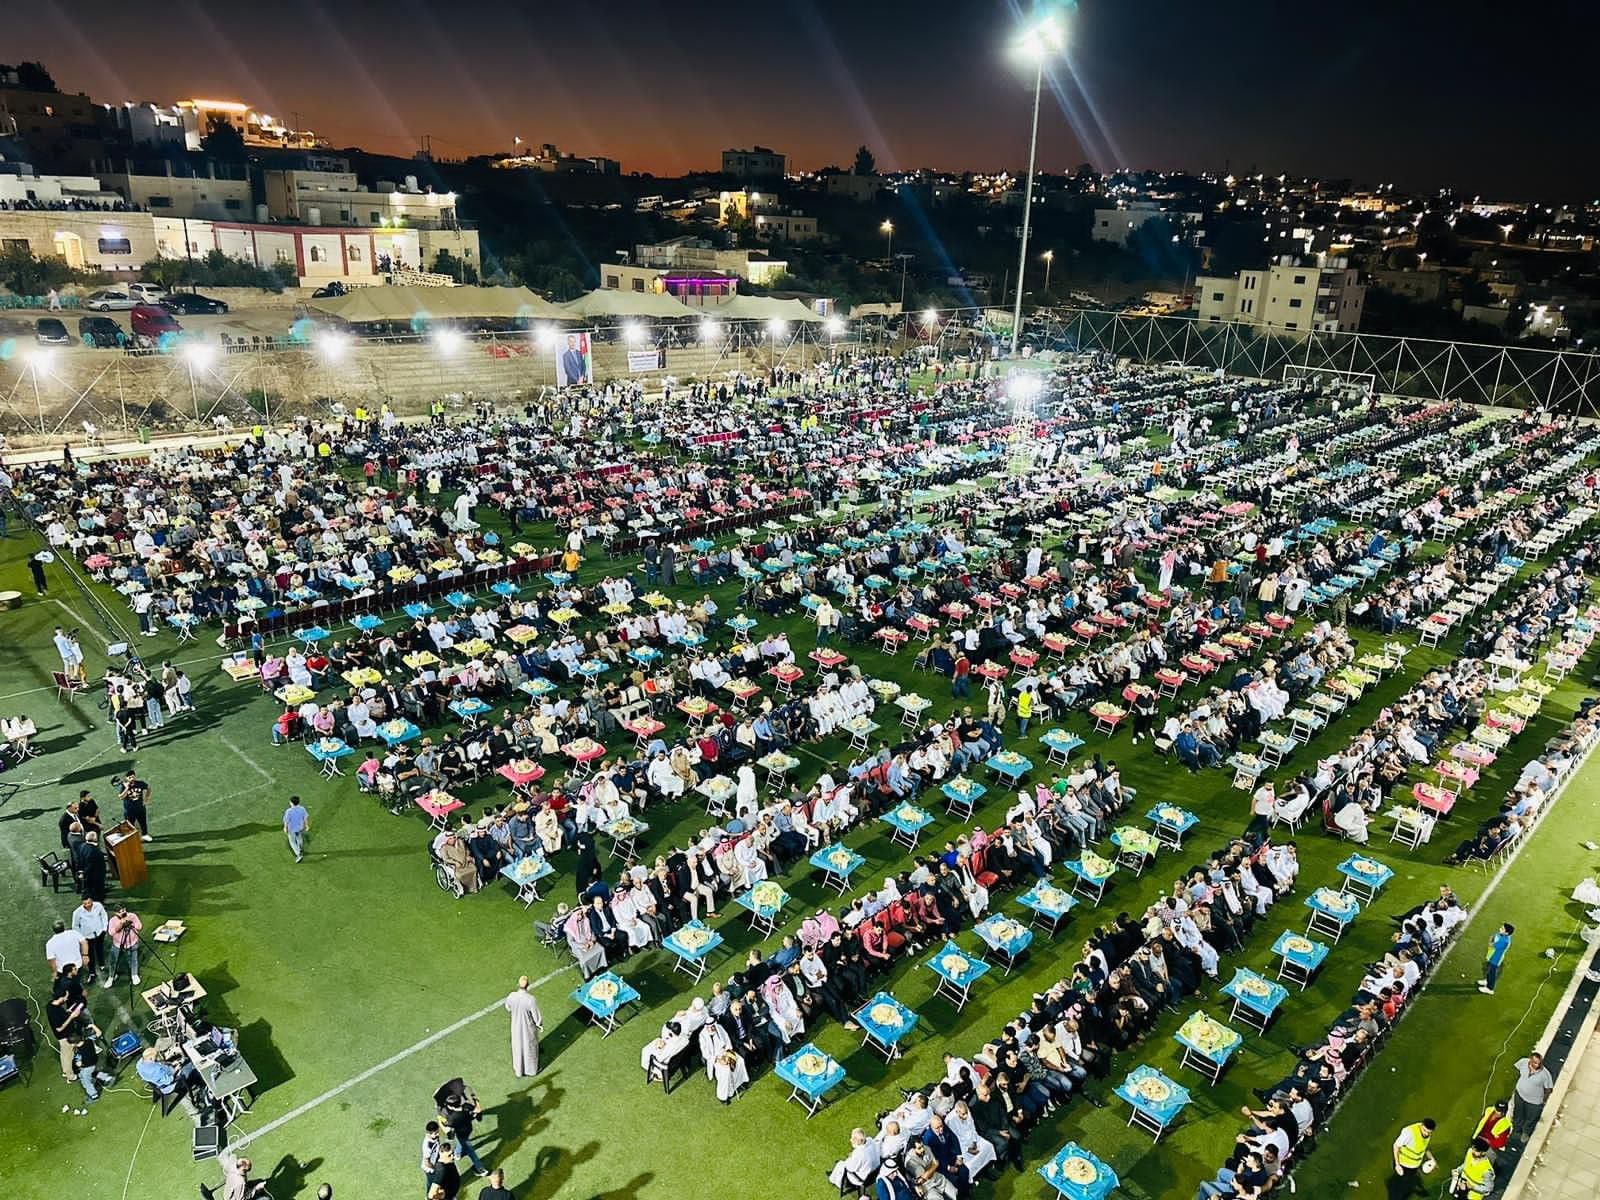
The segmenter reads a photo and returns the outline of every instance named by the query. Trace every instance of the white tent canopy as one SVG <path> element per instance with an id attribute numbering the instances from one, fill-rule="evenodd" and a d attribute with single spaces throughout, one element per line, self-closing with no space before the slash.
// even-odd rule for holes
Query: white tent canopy
<path id="1" fill-rule="evenodd" d="M 739 294 L 726 303 L 705 310 L 706 315 L 728 320 L 749 320 L 815 323 L 824 319 L 801 300 Z"/>
<path id="2" fill-rule="evenodd" d="M 606 289 L 597 289 L 561 307 L 565 316 L 589 319 L 613 317 L 687 318 L 698 314 L 699 310 L 690 308 L 672 297 L 652 292 L 628 292 Z"/>
<path id="3" fill-rule="evenodd" d="M 353 289 L 345 295 L 310 301 L 308 308 L 348 322 L 405 321 L 421 318 L 434 320 L 531 318 L 557 320 L 570 318 L 571 314 L 525 287 L 461 287 L 373 286 Z"/>

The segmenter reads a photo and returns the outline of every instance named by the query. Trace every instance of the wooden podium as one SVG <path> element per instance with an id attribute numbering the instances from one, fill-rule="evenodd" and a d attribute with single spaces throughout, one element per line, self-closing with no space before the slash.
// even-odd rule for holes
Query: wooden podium
<path id="1" fill-rule="evenodd" d="M 148 874 L 142 839 L 137 828 L 129 822 L 124 821 L 106 831 L 105 840 L 106 850 L 111 859 L 115 874 L 122 889 L 127 890 L 141 885 L 147 881 Z"/>

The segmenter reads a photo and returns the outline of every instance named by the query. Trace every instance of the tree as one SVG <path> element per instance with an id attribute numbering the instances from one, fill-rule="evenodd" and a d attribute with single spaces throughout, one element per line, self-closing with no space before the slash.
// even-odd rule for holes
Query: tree
<path id="1" fill-rule="evenodd" d="M 59 88 L 48 70 L 42 63 L 34 61 L 19 62 L 15 69 L 17 74 L 20 88 L 29 91 L 55 93 L 59 92 Z"/>
<path id="2" fill-rule="evenodd" d="M 473 265 L 455 256 L 447 249 L 440 248 L 430 269 L 435 273 L 449 276 L 464 284 L 477 284 L 479 275 Z"/>
<path id="3" fill-rule="evenodd" d="M 0 283 L 15 295 L 38 296 L 73 279 L 76 275 L 62 258 L 53 256 L 38 259 L 25 244 L 9 246 L 0 255 Z"/>
<path id="4" fill-rule="evenodd" d="M 247 156 L 243 137 L 235 126 L 220 116 L 212 116 L 209 121 L 206 134 L 201 138 L 200 147 L 203 153 L 219 162 L 243 163 Z"/>
<path id="5" fill-rule="evenodd" d="M 874 156 L 867 146 L 861 144 L 855 153 L 852 174 L 859 175 L 874 175 L 876 165 Z"/>

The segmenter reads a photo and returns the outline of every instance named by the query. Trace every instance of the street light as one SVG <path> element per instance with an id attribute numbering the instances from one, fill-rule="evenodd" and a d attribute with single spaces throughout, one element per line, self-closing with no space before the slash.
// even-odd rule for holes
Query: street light
<path id="1" fill-rule="evenodd" d="M 628 345 L 633 346 L 641 344 L 645 335 L 643 327 L 640 323 L 630 321 L 625 324 L 623 328 L 624 339 Z"/>
<path id="2" fill-rule="evenodd" d="M 559 344 L 559 334 L 555 326 L 547 323 L 538 327 L 535 333 L 535 340 L 540 350 L 547 352 L 553 352 Z"/>
<path id="3" fill-rule="evenodd" d="M 701 342 L 708 344 L 712 343 L 720 338 L 722 331 L 720 323 L 710 319 L 703 319 L 699 324 L 699 331 Z"/>
<path id="4" fill-rule="evenodd" d="M 343 333 L 331 330 L 319 332 L 315 340 L 315 345 L 322 357 L 330 363 L 342 360 L 349 347 L 349 339 Z"/>
<path id="5" fill-rule="evenodd" d="M 892 220 L 886 219 L 880 225 L 880 232 L 884 233 L 887 239 L 886 254 L 886 260 L 892 259 L 892 239 L 894 230 L 894 226 Z"/>
<path id="6" fill-rule="evenodd" d="M 1022 310 L 1024 281 L 1031 216 L 1031 203 L 1036 155 L 1038 125 L 1044 66 L 1047 60 L 1065 44 L 1065 33 L 1054 16 L 1047 16 L 1023 32 L 1016 45 L 1018 54 L 1035 64 L 1035 86 L 1019 260 L 1019 267 L 1010 353 L 1014 358 L 1017 353 L 1022 329 Z"/>
<path id="7" fill-rule="evenodd" d="M 845 323 L 842 317 L 835 314 L 825 319 L 825 329 L 830 338 L 836 338 L 843 335 L 845 331 Z"/>
<path id="8" fill-rule="evenodd" d="M 1046 265 L 1046 272 L 1044 288 L 1044 294 L 1048 297 L 1050 286 L 1050 274 L 1054 253 L 1053 249 L 1049 249 L 1044 252 L 1042 257 Z"/>

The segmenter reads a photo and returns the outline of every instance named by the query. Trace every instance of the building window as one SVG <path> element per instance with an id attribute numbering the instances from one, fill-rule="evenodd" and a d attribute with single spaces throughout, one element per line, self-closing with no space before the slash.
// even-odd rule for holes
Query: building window
<path id="1" fill-rule="evenodd" d="M 620 281 L 618 275 L 607 275 L 605 279 L 605 287 L 609 289 L 618 289 L 620 286 Z"/>
<path id="2" fill-rule="evenodd" d="M 98 239 L 98 250 L 104 254 L 131 254 L 131 241 L 125 237 L 117 237 L 107 238 L 103 237 Z"/>
<path id="3" fill-rule="evenodd" d="M 360 248 L 355 246 L 347 246 L 346 251 L 347 257 L 350 262 L 358 262 L 362 261 L 362 253 Z"/>
<path id="4" fill-rule="evenodd" d="M 30 250 L 30 244 L 27 238 L 4 238 L 0 243 L 0 247 L 8 252 L 13 251 L 23 251 L 25 252 Z"/>
<path id="5" fill-rule="evenodd" d="M 1221 302 L 1224 298 L 1224 293 L 1221 291 L 1217 291 L 1212 293 L 1212 300 L 1215 302 Z"/>
<path id="6" fill-rule="evenodd" d="M 276 262 L 285 263 L 290 261 L 289 255 L 286 249 L 280 247 L 275 249 L 274 256 Z"/>
<path id="7" fill-rule="evenodd" d="M 148 197 L 147 203 L 150 208 L 170 208 L 172 204 L 171 198 L 164 195 L 152 195 Z"/>
<path id="8" fill-rule="evenodd" d="M 1302 299 L 1297 297 L 1289 299 L 1289 308 L 1298 308 L 1302 307 Z"/>
<path id="9" fill-rule="evenodd" d="M 1296 330 L 1298 326 L 1297 322 L 1290 321 L 1285 323 L 1285 328 L 1288 330 Z"/>
<path id="10" fill-rule="evenodd" d="M 322 247 L 313 245 L 309 249 L 309 261 L 313 263 L 320 263 L 326 261 L 327 257 L 325 249 Z"/>
<path id="11" fill-rule="evenodd" d="M 1296 285 L 1303 285 L 1306 281 L 1306 276 L 1302 274 L 1298 274 L 1293 277 L 1293 283 Z"/>
<path id="12" fill-rule="evenodd" d="M 380 212 L 374 210 L 369 213 L 369 217 L 370 223 L 376 224 L 381 223 L 382 219 Z"/>
<path id="13" fill-rule="evenodd" d="M 224 206 L 226 210 L 233 211 L 237 211 L 242 207 L 240 200 L 231 198 L 224 201 Z"/>
<path id="14" fill-rule="evenodd" d="M 1219 323 L 1221 319 L 1220 316 L 1213 315 L 1208 318 L 1211 323 Z"/>
<path id="15" fill-rule="evenodd" d="M 643 279 L 639 278 L 634 278 L 632 281 L 632 290 L 636 292 L 644 292 L 645 288 Z"/>

